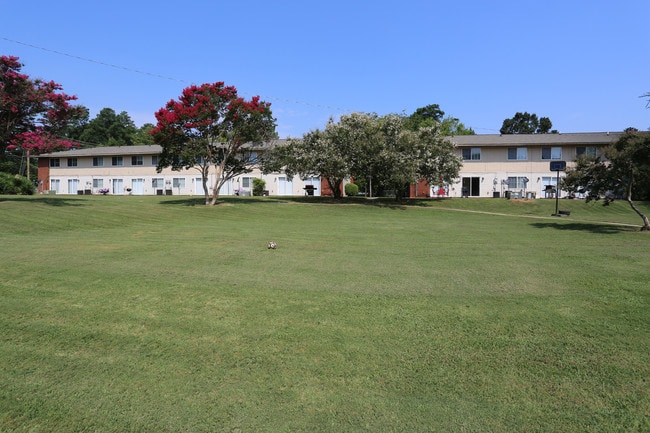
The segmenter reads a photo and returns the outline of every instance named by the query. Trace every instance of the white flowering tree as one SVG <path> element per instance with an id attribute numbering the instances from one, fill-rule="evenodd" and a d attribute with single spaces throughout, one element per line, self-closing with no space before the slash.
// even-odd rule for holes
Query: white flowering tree
<path id="1" fill-rule="evenodd" d="M 326 179 L 335 197 L 342 197 L 341 186 L 346 178 L 365 178 L 382 185 L 384 189 L 394 190 L 398 199 L 402 197 L 406 186 L 424 178 L 431 184 L 450 182 L 457 178 L 462 162 L 454 153 L 453 144 L 442 135 L 437 125 L 420 128 L 414 131 L 406 128 L 406 118 L 398 115 L 379 116 L 365 113 L 353 113 L 341 117 L 337 123 L 331 118 L 324 129 L 309 132 L 300 139 L 289 139 L 287 145 L 273 150 L 263 166 L 267 172 L 283 169 L 288 175 L 319 176 Z"/>

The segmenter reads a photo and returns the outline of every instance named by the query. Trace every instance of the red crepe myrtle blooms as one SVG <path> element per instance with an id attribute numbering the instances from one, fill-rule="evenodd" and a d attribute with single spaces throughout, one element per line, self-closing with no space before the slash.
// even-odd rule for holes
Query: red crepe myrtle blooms
<path id="1" fill-rule="evenodd" d="M 238 97 L 236 88 L 232 86 L 225 86 L 222 81 L 210 84 L 193 85 L 184 89 L 178 99 L 168 101 L 165 106 L 155 113 L 157 124 L 150 132 L 156 143 L 161 145 L 163 149 L 159 159 L 158 170 L 169 167 L 176 170 L 194 168 L 200 170 L 205 189 L 206 204 L 214 204 L 218 197 L 220 187 L 236 175 L 250 171 L 249 158 L 238 158 L 244 151 L 242 147 L 244 143 L 251 141 L 261 143 L 273 136 L 275 129 L 275 120 L 271 115 L 270 104 L 260 102 L 258 97 L 254 97 L 250 102 Z M 211 201 L 206 186 L 211 166 L 218 181 L 214 186 Z"/>
<path id="2" fill-rule="evenodd" d="M 76 96 L 71 96 L 61 92 L 62 86 L 52 81 L 46 81 L 39 79 L 32 79 L 27 75 L 20 72 L 22 65 L 16 56 L 0 56 L 0 126 L 0 146 L 9 150 L 18 148 L 33 150 L 37 152 L 49 151 L 53 149 L 70 147 L 71 143 L 64 139 L 58 139 L 56 135 L 61 135 L 71 119 L 81 116 L 85 111 L 84 107 L 70 105 L 70 101 L 76 100 Z"/>
<path id="3" fill-rule="evenodd" d="M 59 139 L 39 129 L 40 130 L 25 132 L 17 135 L 12 142 L 7 148 L 10 146 L 14 149 L 20 148 L 37 153 L 47 153 L 59 150 L 69 149 L 75 145 L 72 141 Z"/>

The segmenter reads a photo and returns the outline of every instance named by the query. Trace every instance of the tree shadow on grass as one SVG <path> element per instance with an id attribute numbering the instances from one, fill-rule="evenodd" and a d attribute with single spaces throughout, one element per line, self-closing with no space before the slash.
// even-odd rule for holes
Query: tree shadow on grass
<path id="1" fill-rule="evenodd" d="M 279 204 L 294 203 L 311 204 L 334 205 L 360 205 L 389 208 L 394 209 L 405 209 L 409 206 L 423 206 L 415 202 L 411 203 L 406 201 L 397 201 L 394 199 L 372 199 L 349 197 L 339 198 L 315 196 L 275 196 L 267 197 L 233 196 L 221 196 L 215 206 L 217 207 L 221 204 Z M 187 206 L 191 207 L 196 206 L 205 206 L 205 199 L 202 197 L 180 197 L 176 199 L 163 199 L 159 203 L 165 205 Z"/>
<path id="2" fill-rule="evenodd" d="M 638 227 L 623 225 L 611 225 L 604 223 L 596 223 L 574 222 L 570 223 L 550 222 L 538 222 L 534 223 L 531 223 L 531 226 L 542 229 L 551 228 L 562 231 L 581 231 L 599 234 L 616 234 L 626 232 L 632 232 L 639 231 Z"/>
<path id="3" fill-rule="evenodd" d="M 235 197 L 230 196 L 226 197 L 220 197 L 215 206 L 218 207 L 222 204 L 258 204 L 271 203 L 269 204 L 287 203 L 288 201 L 281 198 L 277 198 L 245 197 Z M 206 206 L 204 197 L 186 197 L 182 198 L 165 200 L 161 200 L 159 204 L 166 205 L 185 206 L 189 207 L 200 206 Z"/>
<path id="4" fill-rule="evenodd" d="M 18 196 L 4 195 L 0 197 L 0 203 L 5 202 L 28 202 L 42 204 L 59 207 L 64 206 L 83 206 L 87 200 L 76 198 L 60 196 Z"/>

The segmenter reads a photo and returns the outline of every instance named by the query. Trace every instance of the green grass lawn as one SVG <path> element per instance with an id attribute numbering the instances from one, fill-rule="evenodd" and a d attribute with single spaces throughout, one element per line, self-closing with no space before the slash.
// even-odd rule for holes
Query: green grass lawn
<path id="1" fill-rule="evenodd" d="M 337 202 L 328 199 L 228 198 L 214 208 L 202 206 L 200 198 L 174 197 L 49 196 L 1 197 L 0 209 L 0 432 L 646 432 L 650 430 L 650 234 L 638 232 L 641 221 L 624 202 L 605 207 L 598 203 L 562 200 L 559 208 L 573 211 L 570 217 L 552 217 L 554 200 L 458 199 L 410 202 L 410 206 L 368 199 Z M 276 251 L 265 248 L 269 239 L 279 243 Z"/>

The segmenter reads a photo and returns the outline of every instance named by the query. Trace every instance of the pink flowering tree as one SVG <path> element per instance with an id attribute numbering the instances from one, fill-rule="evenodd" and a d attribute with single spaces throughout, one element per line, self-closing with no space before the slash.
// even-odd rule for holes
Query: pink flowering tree
<path id="1" fill-rule="evenodd" d="M 62 93 L 62 86 L 52 81 L 44 81 L 40 79 L 31 79 L 28 75 L 21 73 L 22 65 L 17 57 L 2 55 L 0 59 L 0 144 L 1 148 L 0 158 L 5 159 L 6 155 L 17 151 L 37 154 L 71 147 L 73 142 L 65 138 L 66 130 L 72 120 L 85 116 L 87 112 L 84 106 L 71 106 L 70 102 L 78 98 Z"/>
<path id="2" fill-rule="evenodd" d="M 225 86 L 222 81 L 211 84 L 193 85 L 184 89 L 178 100 L 171 100 L 162 108 L 155 113 L 157 124 L 150 132 L 155 142 L 163 147 L 157 168 L 158 173 L 167 167 L 178 170 L 195 168 L 201 173 L 206 205 L 215 205 L 218 199 L 220 188 L 231 179 L 238 175 L 249 172 L 257 162 L 256 151 L 275 136 L 275 120 L 270 109 L 270 103 L 262 102 L 257 95 L 250 100 L 246 100 L 238 96 L 234 86 Z M 214 167 L 216 180 L 210 193 L 208 188 L 210 170 Z"/>

